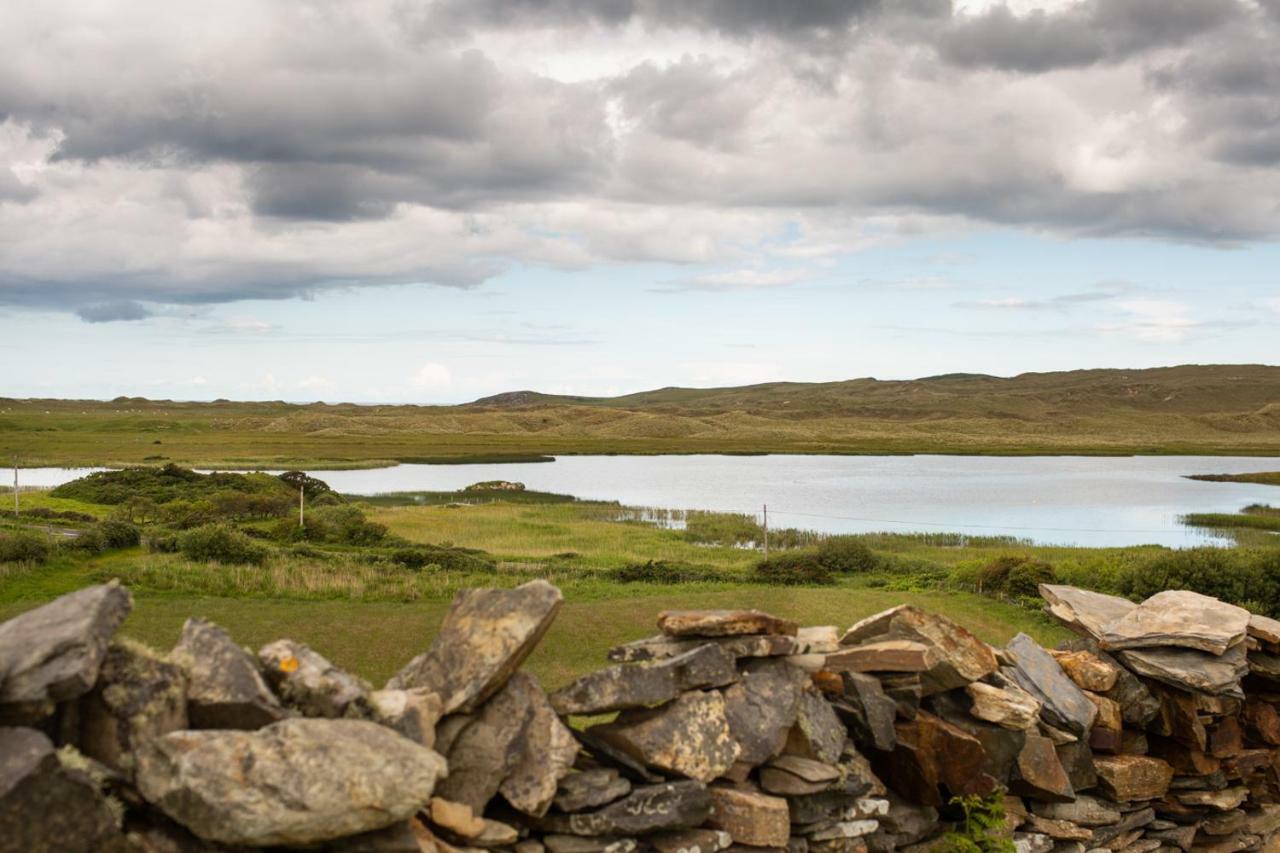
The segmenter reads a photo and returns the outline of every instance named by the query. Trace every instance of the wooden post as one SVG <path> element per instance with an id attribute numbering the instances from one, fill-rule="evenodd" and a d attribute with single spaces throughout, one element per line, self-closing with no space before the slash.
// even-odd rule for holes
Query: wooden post
<path id="1" fill-rule="evenodd" d="M 14 514 L 16 518 L 20 515 L 19 494 L 19 467 L 16 455 L 13 461 L 13 480 L 14 502 Z"/>
<path id="2" fill-rule="evenodd" d="M 768 523 L 767 504 L 763 504 L 763 526 L 764 540 L 763 545 L 764 555 L 764 559 L 767 560 L 769 555 L 769 532 Z"/>
<path id="3" fill-rule="evenodd" d="M 305 490 L 304 486 L 299 486 L 299 524 L 300 528 L 305 528 L 305 520 L 304 516 L 305 512 Z"/>

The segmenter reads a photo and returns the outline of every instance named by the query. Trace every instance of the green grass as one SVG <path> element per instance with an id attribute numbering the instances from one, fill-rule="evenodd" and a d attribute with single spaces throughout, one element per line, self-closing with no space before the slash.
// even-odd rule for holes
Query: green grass
<path id="1" fill-rule="evenodd" d="M 1188 479 L 1213 482 L 1230 482 L 1280 486 L 1280 472 L 1254 472 L 1252 473 L 1230 474 L 1209 474 L 1189 475 Z"/>
<path id="2" fill-rule="evenodd" d="M 1272 515 L 1243 513 L 1236 514 L 1224 513 L 1193 513 L 1183 516 L 1184 523 L 1191 526 L 1220 529 L 1229 528 L 1241 528 L 1270 531 L 1280 531 L 1280 518 Z"/>

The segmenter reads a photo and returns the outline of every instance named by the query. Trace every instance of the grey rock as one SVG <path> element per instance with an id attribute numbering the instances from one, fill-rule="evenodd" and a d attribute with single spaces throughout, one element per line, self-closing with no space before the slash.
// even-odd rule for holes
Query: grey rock
<path id="1" fill-rule="evenodd" d="M 1074 742 L 1056 746 L 1055 750 L 1073 788 L 1077 792 L 1088 790 L 1097 786 L 1097 777 L 1093 762 L 1093 752 L 1087 741 L 1079 740 Z"/>
<path id="2" fill-rule="evenodd" d="M 1047 819 L 1066 821 L 1085 827 L 1100 827 L 1118 823 L 1122 816 L 1120 810 L 1112 803 L 1086 795 L 1078 795 L 1075 800 L 1064 802 L 1031 802 L 1029 805 L 1032 812 Z"/>
<path id="3" fill-rule="evenodd" d="M 733 736 L 727 714 L 727 700 L 715 691 L 693 691 L 660 708 L 624 711 L 613 722 L 590 727 L 589 734 L 644 765 L 707 783 L 724 773 L 739 757 L 739 746 Z M 785 728 L 779 737 L 785 738 Z"/>
<path id="4" fill-rule="evenodd" d="M 1249 666 L 1244 645 L 1239 643 L 1219 656 L 1207 652 L 1183 648 L 1152 648 L 1120 650 L 1115 653 L 1117 658 L 1134 673 L 1183 689 L 1239 698 L 1243 698 L 1240 680 L 1248 671 Z"/>
<path id="5" fill-rule="evenodd" d="M 346 837 L 326 844 L 323 848 L 324 853 L 421 853 L 422 849 L 417 836 L 408 820 L 384 828 Z"/>
<path id="6" fill-rule="evenodd" d="M 792 824 L 801 826 L 814 825 L 823 825 L 841 820 L 853 819 L 859 816 L 858 803 L 859 799 L 857 795 L 832 790 L 787 797 Z M 888 803 L 884 800 L 886 813 Z"/>
<path id="7" fill-rule="evenodd" d="M 513 589 L 467 589 L 457 594 L 437 636 L 428 650 L 411 661 L 387 684 L 388 689 L 425 688 L 441 696 L 443 713 L 470 712 L 499 690 L 511 674 L 516 671 L 549 628 L 563 601 L 560 591 L 547 581 L 539 579 Z"/>
<path id="8" fill-rule="evenodd" d="M 556 834 L 549 834 L 542 839 L 547 849 L 553 853 L 631 853 L 637 849 L 638 844 L 636 840 L 631 838 L 603 837 L 592 837 Z"/>
<path id="9" fill-rule="evenodd" d="M 1104 846 L 1118 837 L 1147 825 L 1156 817 L 1152 808 L 1142 808 L 1125 814 L 1117 823 L 1096 828 L 1088 846 L 1092 848 Z"/>
<path id="10" fill-rule="evenodd" d="M 81 752 L 127 775 L 132 775 L 135 749 L 144 741 L 188 727 L 186 703 L 186 679 L 181 668 L 138 643 L 117 638 L 109 647 L 104 657 L 95 688 L 79 700 L 78 716 L 79 728 L 77 743 Z"/>
<path id="11" fill-rule="evenodd" d="M 61 762 L 49 739 L 38 730 L 22 728 L 0 728 L 0 849 L 11 851 L 57 851 L 61 853 L 122 853 L 127 849 L 117 816 L 92 779 Z"/>
<path id="12" fill-rule="evenodd" d="M 796 635 L 755 635 L 709 638 L 673 638 L 661 635 L 627 643 L 613 648 L 608 653 L 608 660 L 619 662 L 634 662 L 664 659 L 684 654 L 710 641 L 736 658 L 751 658 L 829 654 L 836 651 L 838 647 L 834 627 L 826 626 L 800 628 Z"/>
<path id="13" fill-rule="evenodd" d="M 845 672 L 841 674 L 843 685 L 843 697 L 835 703 L 835 708 L 858 740 L 882 751 L 891 751 L 896 743 L 896 732 L 894 726 L 897 703 L 886 695 L 878 679 L 862 673 Z"/>
<path id="14" fill-rule="evenodd" d="M 752 765 L 758 765 L 779 754 L 785 746 L 789 731 L 796 721 L 802 686 L 808 681 L 807 674 L 782 660 L 751 661 L 744 669 L 741 680 L 723 691 L 725 712 L 732 738 L 739 746 L 737 760 Z"/>
<path id="15" fill-rule="evenodd" d="M 1039 833 L 1014 833 L 1012 837 L 1015 853 L 1049 853 L 1055 849 L 1055 840 L 1047 834 Z"/>
<path id="16" fill-rule="evenodd" d="M 114 582 L 78 590 L 0 624 L 0 724 L 23 724 L 36 722 L 52 713 L 56 704 L 77 698 L 90 690 L 96 681 L 101 662 L 110 640 L 132 608 L 130 592 Z"/>
<path id="17" fill-rule="evenodd" d="M 840 779 L 840 771 L 834 766 L 818 761 L 793 755 L 784 755 L 776 758 L 759 769 L 760 785 L 765 792 L 781 796 L 791 796 L 818 793 L 829 788 Z"/>
<path id="18" fill-rule="evenodd" d="M 651 834 L 645 838 L 646 844 L 658 853 L 717 853 L 728 848 L 733 842 L 732 837 L 724 831 L 704 828 Z"/>
<path id="19" fill-rule="evenodd" d="M 181 636 L 171 655 L 173 661 L 183 667 L 188 677 L 187 700 L 189 721 L 192 728 L 229 729 L 256 729 L 287 717 L 288 713 L 266 684 L 253 657 L 233 641 L 227 632 L 215 624 L 199 618 L 189 618 L 184 624 Z"/>
<path id="20" fill-rule="evenodd" d="M 1040 584 L 1038 590 L 1046 602 L 1046 608 L 1050 614 L 1078 633 L 1096 639 L 1100 637 L 1105 626 L 1123 617 L 1136 607 L 1134 603 L 1123 598 L 1063 585 Z"/>
<path id="21" fill-rule="evenodd" d="M 801 691 L 796 710 L 796 719 L 787 736 L 784 752 L 830 764 L 837 762 L 844 751 L 848 738 L 847 730 L 832 707 L 818 691 L 811 686 Z"/>
<path id="22" fill-rule="evenodd" d="M 368 718 L 398 732 L 409 739 L 428 747 L 435 746 L 436 730 L 441 714 L 441 702 L 437 695 L 423 689 L 391 690 L 373 691 L 368 696 Z"/>
<path id="23" fill-rule="evenodd" d="M 596 808 L 607 804 L 627 795 L 631 790 L 631 783 L 611 768 L 601 768 L 569 773 L 560 779 L 554 801 L 554 806 L 563 812 L 570 813 Z"/>
<path id="24" fill-rule="evenodd" d="M 690 780 L 638 787 L 625 797 L 595 811 L 568 815 L 551 813 L 535 821 L 534 825 L 542 831 L 580 836 L 639 835 L 662 831 L 689 829 L 701 825 L 711 813 L 711 798 L 704 784 Z"/>
<path id="25" fill-rule="evenodd" d="M 1280 620 L 1256 614 L 1251 614 L 1249 620 L 1247 629 L 1248 635 L 1260 641 L 1274 646 L 1280 644 Z"/>
<path id="26" fill-rule="evenodd" d="M 964 688 L 971 702 L 970 713 L 979 719 L 996 724 L 1008 729 L 1028 731 L 1034 730 L 1039 720 L 1041 703 L 1024 690 L 1014 685 L 1002 688 L 981 682 L 973 682 Z"/>
<path id="27" fill-rule="evenodd" d="M 258 653 L 259 661 L 269 683 L 287 706 L 309 717 L 339 718 L 345 716 L 369 716 L 368 698 L 371 688 L 367 682 L 339 668 L 308 646 L 288 639 L 282 639 L 263 647 Z"/>
<path id="28" fill-rule="evenodd" d="M 1042 704 L 1041 714 L 1048 723 L 1078 736 L 1087 735 L 1097 714 L 1097 709 L 1066 674 L 1056 660 L 1024 633 L 1020 633 L 1007 643 L 1005 653 L 1013 663 L 1013 667 L 1004 673 Z"/>
<path id="29" fill-rule="evenodd" d="M 1122 616 L 1103 627 L 1099 640 L 1104 649 L 1111 650 L 1146 648 L 1185 647 L 1219 655 L 1242 641 L 1247 632 L 1250 616 L 1247 610 L 1198 593 L 1184 590 L 1166 590 L 1152 596 Z"/>
<path id="30" fill-rule="evenodd" d="M 757 610 L 667 610 L 658 615 L 658 626 L 664 635 L 676 637 L 717 637 L 751 635 L 796 635 L 798 627 L 795 622 L 779 618 Z"/>
<path id="31" fill-rule="evenodd" d="M 469 806 L 477 815 L 481 812 L 519 761 L 526 748 L 526 732 L 533 718 L 535 697 L 540 691 L 533 679 L 525 673 L 517 673 L 466 724 L 448 746 L 445 754 L 449 769 L 448 777 L 437 787 L 437 795 L 442 798 Z"/>
<path id="32" fill-rule="evenodd" d="M 559 714 L 592 714 L 665 704 L 688 690 L 727 686 L 738 679 L 734 657 L 717 644 L 703 644 L 679 656 L 642 663 L 617 665 L 585 675 L 550 696 L 551 704 Z"/>
<path id="33" fill-rule="evenodd" d="M 579 745 L 573 734 L 558 717 L 547 698 L 530 675 L 518 673 L 511 680 L 527 680 L 531 710 L 529 720 L 514 763 L 499 787 L 499 792 L 517 810 L 532 816 L 540 816 L 546 812 L 556 795 L 559 781 L 569 773 L 579 751 Z"/>
<path id="34" fill-rule="evenodd" d="M 137 782 L 141 796 L 201 838 L 224 843 L 256 846 L 312 844 L 382 828 L 410 818 L 428 802 L 438 780 L 447 772 L 445 762 L 437 753 L 372 722 L 359 720 L 288 719 L 256 731 L 179 731 L 144 744 L 138 755 Z"/>

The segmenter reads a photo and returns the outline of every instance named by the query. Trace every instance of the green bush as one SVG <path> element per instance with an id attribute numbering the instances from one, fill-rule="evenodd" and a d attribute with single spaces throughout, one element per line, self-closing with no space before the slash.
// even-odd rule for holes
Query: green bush
<path id="1" fill-rule="evenodd" d="M 939 853 L 1013 853 L 1015 846 L 1004 826 L 1005 813 L 1003 791 L 998 790 L 985 797 L 974 795 L 952 798 L 949 804 L 950 808 L 960 810 L 961 817 L 953 831 L 946 833 L 933 849 Z"/>
<path id="2" fill-rule="evenodd" d="M 391 553 L 391 560 L 400 565 L 413 570 L 422 570 L 432 566 L 440 570 L 487 573 L 496 571 L 496 563 L 483 552 L 472 549 L 426 545 L 420 545 L 413 547 L 398 549 Z"/>
<path id="3" fill-rule="evenodd" d="M 78 535 L 61 540 L 62 547 L 95 555 L 103 553 L 108 547 L 106 539 L 101 530 L 95 526 L 80 532 Z"/>
<path id="4" fill-rule="evenodd" d="M 0 562 L 17 562 L 44 563 L 52 553 L 52 547 L 47 536 L 43 534 L 29 531 L 17 530 L 0 532 Z"/>
<path id="5" fill-rule="evenodd" d="M 818 545 L 816 559 L 831 572 L 839 574 L 850 574 L 872 572 L 880 567 L 880 562 L 871 550 L 859 537 L 847 535 L 830 536 Z"/>
<path id="6" fill-rule="evenodd" d="M 1038 585 L 1042 583 L 1056 583 L 1056 576 L 1053 567 L 1043 561 L 1028 555 L 1005 555 L 994 558 L 980 569 L 977 576 L 978 588 L 984 594 L 1015 598 L 1038 596 Z"/>
<path id="7" fill-rule="evenodd" d="M 154 553 L 178 553 L 180 550 L 180 535 L 169 532 L 151 534 L 147 537 L 146 544 L 148 550 Z"/>
<path id="8" fill-rule="evenodd" d="M 836 581 L 830 570 L 820 562 L 814 552 L 805 550 L 796 550 L 782 552 L 758 563 L 753 570 L 752 579 L 757 582 L 775 585 L 830 585 Z"/>
<path id="9" fill-rule="evenodd" d="M 646 562 L 630 564 L 608 570 L 607 575 L 610 580 L 625 583 L 642 583 L 675 584 L 725 580 L 724 576 L 714 568 L 676 560 L 651 560 Z"/>
<path id="10" fill-rule="evenodd" d="M 700 511 L 691 511 L 686 514 L 683 538 L 691 542 L 707 544 L 742 545 L 761 542 L 763 538 L 763 529 L 751 515 Z"/>
<path id="11" fill-rule="evenodd" d="M 260 565 L 265 562 L 269 553 L 268 549 L 257 543 L 240 531 L 226 524 L 212 524 L 195 528 L 182 534 L 178 542 L 180 552 L 186 557 L 194 561 L 214 561 L 224 563 Z"/>
<path id="12" fill-rule="evenodd" d="M 1234 549 L 1205 547 L 1158 552 L 1144 562 L 1130 567 L 1119 579 L 1120 592 L 1137 600 L 1167 589 L 1186 589 L 1236 604 L 1254 603 L 1265 615 L 1280 616 L 1280 550 L 1272 548 L 1260 549 Z"/>
<path id="13" fill-rule="evenodd" d="M 106 548 L 122 548 L 135 547 L 141 543 L 141 533 L 138 527 L 127 521 L 116 519 L 108 519 L 97 524 L 97 530 L 102 535 Z"/>
<path id="14" fill-rule="evenodd" d="M 271 535 L 279 541 L 304 541 L 357 546 L 371 546 L 383 543 L 387 531 L 384 525 L 368 521 L 361 510 L 353 505 L 344 504 L 319 507 L 305 514 L 304 525 L 299 525 L 294 517 L 282 518 L 272 529 Z"/>

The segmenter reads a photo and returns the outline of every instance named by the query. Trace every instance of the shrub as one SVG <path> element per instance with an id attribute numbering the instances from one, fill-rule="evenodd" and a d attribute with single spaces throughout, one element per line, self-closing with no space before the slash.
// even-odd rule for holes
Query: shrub
<path id="1" fill-rule="evenodd" d="M 871 550 L 859 537 L 846 535 L 828 537 L 818 545 L 816 559 L 831 572 L 841 574 L 865 573 L 878 569 L 880 562 Z"/>
<path id="2" fill-rule="evenodd" d="M 690 511 L 686 516 L 685 528 L 682 535 L 687 541 L 711 544 L 740 545 L 762 541 L 763 529 L 751 515 L 698 511 Z"/>
<path id="3" fill-rule="evenodd" d="M 796 551 L 785 551 L 758 563 L 754 568 L 752 577 L 754 581 L 775 585 L 829 585 L 835 582 L 834 578 L 829 569 L 820 562 L 814 552 L 798 550 Z"/>
<path id="4" fill-rule="evenodd" d="M 283 541 L 304 541 L 361 546 L 378 545 L 386 538 L 386 526 L 367 520 L 362 511 L 356 506 L 344 504 L 318 508 L 304 515 L 304 525 L 300 526 L 293 517 L 282 518 L 272 529 L 273 538 Z"/>
<path id="5" fill-rule="evenodd" d="M 141 533 L 138 527 L 126 521 L 118 519 L 108 519 L 96 525 L 98 532 L 102 535 L 106 548 L 122 548 L 135 547 L 141 543 Z"/>
<path id="6" fill-rule="evenodd" d="M 608 578 L 618 582 L 629 583 L 637 582 L 642 583 L 675 584 L 725 580 L 724 576 L 714 568 L 676 560 L 650 560 L 644 563 L 634 563 L 610 569 L 607 573 Z"/>
<path id="7" fill-rule="evenodd" d="M 394 550 L 391 555 L 391 561 L 412 570 L 421 570 L 433 566 L 440 570 L 470 572 L 496 572 L 496 563 L 483 552 L 470 549 L 427 545 Z"/>
<path id="8" fill-rule="evenodd" d="M 1280 553 L 1273 549 L 1248 550 L 1206 547 L 1158 552 L 1143 563 L 1133 565 L 1119 577 L 1118 582 L 1121 593 L 1136 598 L 1145 598 L 1165 589 L 1186 589 L 1236 604 L 1260 602 L 1266 615 L 1280 615 Z"/>
<path id="9" fill-rule="evenodd" d="M 180 538 L 177 534 L 171 533 L 161 533 L 152 535 L 147 538 L 146 543 L 148 550 L 155 553 L 178 553 L 180 550 Z"/>
<path id="10" fill-rule="evenodd" d="M 17 531 L 0 532 L 0 562 L 19 562 L 42 563 L 49 559 L 52 549 L 47 536 L 35 532 L 16 530 Z"/>
<path id="11" fill-rule="evenodd" d="M 75 537 L 68 537 L 62 540 L 63 547 L 85 552 L 92 555 L 100 554 L 108 548 L 105 536 L 96 526 L 80 532 Z"/>
<path id="12" fill-rule="evenodd" d="M 257 543 L 243 533 L 226 524 L 213 524 L 195 528 L 182 534 L 178 540 L 179 549 L 184 556 L 195 561 L 212 561 L 227 563 L 261 565 L 268 556 L 268 549 Z"/>
<path id="13" fill-rule="evenodd" d="M 995 595 L 1013 598 L 1038 597 L 1038 584 L 1056 582 L 1056 575 L 1051 565 L 1028 555 L 1003 555 L 992 560 L 978 571 L 977 579 L 979 591 L 989 595 Z"/>

